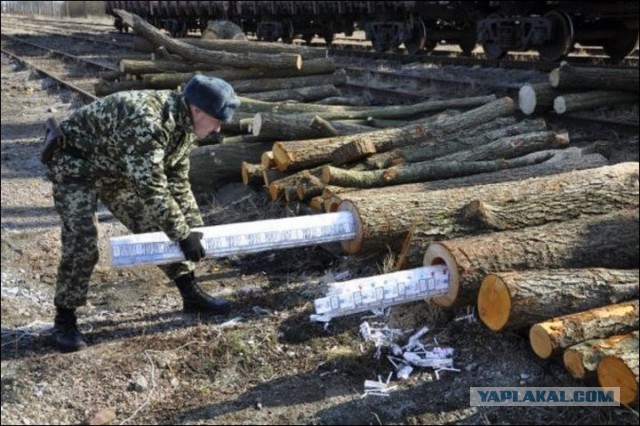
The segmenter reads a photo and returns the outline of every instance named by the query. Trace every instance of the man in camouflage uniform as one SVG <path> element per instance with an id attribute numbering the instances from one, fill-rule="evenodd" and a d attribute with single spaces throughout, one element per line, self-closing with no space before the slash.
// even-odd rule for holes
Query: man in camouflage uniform
<path id="1" fill-rule="evenodd" d="M 136 91 L 115 93 L 79 109 L 58 127 L 59 135 L 43 160 L 48 168 L 48 177 L 52 181 L 55 207 L 62 220 L 62 250 L 54 302 L 57 309 L 54 328 L 54 341 L 62 351 L 76 351 L 87 346 L 77 327 L 75 308 L 86 304 L 90 276 L 98 260 L 96 209 L 99 199 L 133 233 L 163 231 L 172 241 L 178 241 L 187 261 L 159 266 L 169 278 L 175 281 L 182 297 L 184 311 L 226 314 L 231 309 L 228 302 L 210 297 L 196 284 L 193 264 L 203 258 L 205 253 L 200 241 L 203 234 L 190 229 L 204 224 L 188 180 L 190 148 L 196 137 L 203 138 L 220 130 L 221 122 L 229 122 L 240 103 L 231 86 L 223 80 L 197 75 L 186 84 L 184 91 Z"/>

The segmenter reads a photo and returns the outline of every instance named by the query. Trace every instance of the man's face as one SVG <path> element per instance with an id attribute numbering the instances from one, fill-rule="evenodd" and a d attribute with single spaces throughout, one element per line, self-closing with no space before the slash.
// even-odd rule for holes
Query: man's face
<path id="1" fill-rule="evenodd" d="M 221 121 L 204 113 L 202 110 L 195 106 L 191 106 L 191 109 L 193 121 L 194 132 L 198 138 L 202 139 L 206 137 L 212 133 L 216 133 L 220 132 L 221 126 Z"/>

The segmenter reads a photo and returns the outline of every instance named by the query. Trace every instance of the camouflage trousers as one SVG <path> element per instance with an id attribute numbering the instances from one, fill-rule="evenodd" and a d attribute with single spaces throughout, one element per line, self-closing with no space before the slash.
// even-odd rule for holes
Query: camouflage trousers
<path id="1" fill-rule="evenodd" d="M 81 160 L 57 153 L 48 165 L 49 169 L 48 177 L 53 183 L 53 194 L 55 207 L 62 221 L 61 233 L 62 251 L 58 271 L 54 303 L 56 307 L 72 309 L 86 304 L 90 278 L 99 257 L 96 209 L 98 201 L 102 202 L 122 224 L 134 233 L 156 232 L 161 230 L 153 221 L 151 215 L 143 202 L 129 183 L 122 180 L 107 178 L 92 179 L 87 177 L 91 167 Z M 195 266 L 193 262 L 185 261 L 166 265 L 158 265 L 168 277 L 173 280 L 194 270 Z M 200 226 L 201 218 L 193 218 L 193 226 Z"/>

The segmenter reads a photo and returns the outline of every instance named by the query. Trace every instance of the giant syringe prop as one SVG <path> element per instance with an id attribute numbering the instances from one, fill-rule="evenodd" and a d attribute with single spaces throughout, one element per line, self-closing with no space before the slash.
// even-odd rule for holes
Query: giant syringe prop
<path id="1" fill-rule="evenodd" d="M 449 291 L 450 275 L 447 265 L 434 265 L 380 275 L 329 284 L 329 288 L 326 297 L 314 300 L 316 316 L 312 318 L 327 322 L 331 318 L 365 311 L 378 309 L 419 300 L 431 298 L 445 294 Z"/>
<path id="2" fill-rule="evenodd" d="M 196 228 L 192 229 L 203 233 L 202 245 L 205 249 L 206 257 L 220 257 L 311 245 L 353 239 L 356 234 L 356 226 L 351 212 L 341 212 L 277 219 Z M 111 267 L 120 267 L 147 264 L 163 264 L 183 261 L 185 258 L 178 244 L 169 240 L 164 232 L 155 232 L 110 238 Z"/>

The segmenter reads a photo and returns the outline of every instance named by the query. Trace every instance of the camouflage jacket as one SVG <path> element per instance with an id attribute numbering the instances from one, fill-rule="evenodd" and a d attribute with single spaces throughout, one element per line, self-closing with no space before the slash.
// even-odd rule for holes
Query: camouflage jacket
<path id="1" fill-rule="evenodd" d="M 68 119 L 60 124 L 66 138 L 65 146 L 85 159 L 90 171 L 90 179 L 97 180 L 103 179 L 125 182 L 134 188 L 160 228 L 174 241 L 186 238 L 190 231 L 190 226 L 202 226 L 203 222 L 189 184 L 189 152 L 195 138 L 189 109 L 182 93 L 166 90 L 162 91 L 143 91 L 121 92 L 105 97 L 79 109 Z"/>

